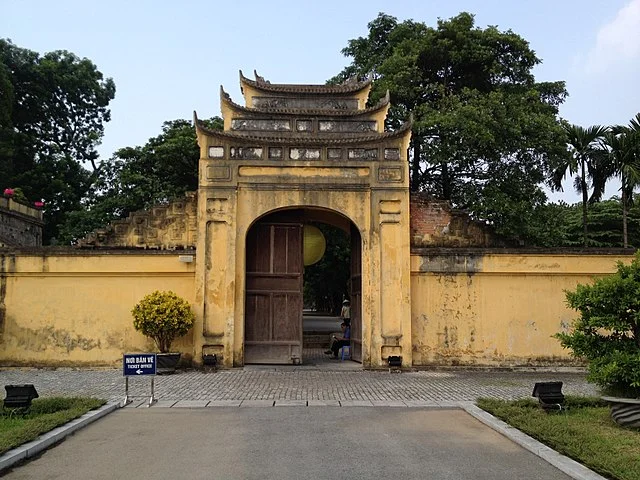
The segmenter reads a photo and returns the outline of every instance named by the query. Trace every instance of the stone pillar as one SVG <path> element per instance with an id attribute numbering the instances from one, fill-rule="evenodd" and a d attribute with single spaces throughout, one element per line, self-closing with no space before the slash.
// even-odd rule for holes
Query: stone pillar
<path id="1" fill-rule="evenodd" d="M 202 359 L 201 354 L 217 354 L 219 363 L 228 367 L 234 366 L 233 349 L 235 301 L 235 281 L 236 233 L 235 209 L 236 195 L 234 189 L 201 189 L 198 197 L 199 221 L 198 252 L 196 270 L 196 297 L 198 321 L 196 325 L 195 352 L 194 359 L 199 363 Z"/>
<path id="2" fill-rule="evenodd" d="M 408 192 L 398 191 L 377 191 L 372 197 L 373 228 L 371 238 L 371 271 L 373 310 L 371 320 L 371 366 L 386 366 L 388 356 L 402 355 L 403 367 L 410 367 L 412 363 L 410 281 L 409 205 Z"/>

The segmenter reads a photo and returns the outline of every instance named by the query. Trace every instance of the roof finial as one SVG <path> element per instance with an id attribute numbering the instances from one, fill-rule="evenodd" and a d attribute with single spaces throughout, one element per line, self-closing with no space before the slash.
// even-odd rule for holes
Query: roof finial
<path id="1" fill-rule="evenodd" d="M 220 87 L 220 97 L 221 101 L 224 100 L 231 101 L 231 97 L 230 96 L 224 89 L 222 85 Z"/>
<path id="2" fill-rule="evenodd" d="M 270 81 L 266 81 L 263 77 L 258 74 L 256 69 L 254 69 L 254 75 L 257 83 L 269 84 L 271 83 Z"/>

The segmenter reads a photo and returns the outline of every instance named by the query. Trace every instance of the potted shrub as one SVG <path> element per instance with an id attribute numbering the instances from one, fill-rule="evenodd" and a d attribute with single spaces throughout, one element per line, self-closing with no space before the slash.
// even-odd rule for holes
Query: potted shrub
<path id="1" fill-rule="evenodd" d="M 174 371 L 181 354 L 171 352 L 171 344 L 175 338 L 185 335 L 193 325 L 195 317 L 188 302 L 171 291 L 156 291 L 144 297 L 132 310 L 134 328 L 146 336 L 152 339 L 160 353 L 157 358 L 158 373 L 166 373 Z"/>
<path id="2" fill-rule="evenodd" d="M 588 379 L 601 387 L 607 401 L 612 405 L 612 416 L 619 424 L 640 427 L 640 251 L 629 266 L 618 261 L 616 273 L 593 281 L 591 285 L 578 285 L 575 291 L 566 291 L 567 304 L 579 312 L 579 316 L 573 323 L 570 331 L 556 334 L 563 347 L 571 349 L 572 355 L 586 359 L 588 363 Z"/>

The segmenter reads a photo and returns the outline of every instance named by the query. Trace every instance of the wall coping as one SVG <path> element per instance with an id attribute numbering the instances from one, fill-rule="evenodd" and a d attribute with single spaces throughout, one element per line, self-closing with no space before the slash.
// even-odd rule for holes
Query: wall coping
<path id="1" fill-rule="evenodd" d="M 531 248 L 479 248 L 411 247 L 411 256 L 460 255 L 558 255 L 581 256 L 619 256 L 626 255 L 630 256 L 636 253 L 637 249 L 631 248 Z M 54 256 L 91 256 L 114 255 L 147 255 L 151 256 L 164 255 L 196 255 L 196 249 L 183 249 L 179 250 L 157 249 L 107 247 L 93 248 L 80 248 L 68 246 L 46 246 L 42 247 L 0 247 L 0 255 Z"/>
<path id="2" fill-rule="evenodd" d="M 43 212 L 41 209 L 37 209 L 31 206 L 18 201 L 12 198 L 4 196 L 0 196 L 0 209 L 10 214 L 15 215 L 27 221 L 41 226 L 44 225 L 43 218 Z"/>
<path id="3" fill-rule="evenodd" d="M 613 256 L 632 255 L 636 253 L 636 248 L 576 248 L 572 247 L 554 248 L 535 248 L 531 247 L 523 248 L 457 248 L 435 247 L 411 247 L 411 256 L 457 255 L 539 255 L 550 256 L 554 255 L 575 256 Z"/>
<path id="4" fill-rule="evenodd" d="M 7 255 L 34 256 L 108 256 L 112 255 L 129 256 L 155 256 L 196 255 L 195 249 L 181 250 L 174 250 L 119 248 L 101 248 L 83 249 L 67 246 L 63 247 L 57 246 L 51 246 L 47 247 L 30 247 L 0 248 L 0 256 Z"/>

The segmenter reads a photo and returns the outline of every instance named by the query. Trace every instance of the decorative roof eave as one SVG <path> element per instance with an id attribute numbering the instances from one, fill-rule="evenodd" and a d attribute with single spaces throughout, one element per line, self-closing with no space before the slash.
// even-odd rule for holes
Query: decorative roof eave
<path id="1" fill-rule="evenodd" d="M 338 85 L 326 85 L 310 84 L 306 85 L 300 84 L 273 84 L 263 78 L 254 70 L 256 80 L 252 80 L 244 76 L 241 70 L 239 72 L 240 78 L 241 90 L 246 85 L 262 91 L 271 93 L 296 94 L 336 94 L 341 95 L 357 93 L 369 87 L 372 82 L 372 77 L 366 78 L 368 79 L 360 83 L 356 78 L 350 79 Z"/>
<path id="2" fill-rule="evenodd" d="M 220 139 L 222 141 L 238 141 L 244 144 L 249 143 L 260 143 L 270 145 L 281 145 L 285 144 L 292 145 L 343 145 L 366 144 L 384 141 L 404 138 L 407 134 L 410 134 L 413 122 L 412 116 L 398 130 L 381 133 L 375 133 L 351 137 L 339 136 L 341 137 L 306 137 L 298 136 L 294 137 L 258 135 L 225 131 L 213 130 L 207 127 L 199 120 L 194 110 L 194 122 L 197 132 L 212 137 Z"/>
<path id="3" fill-rule="evenodd" d="M 381 98 L 377 104 L 371 107 L 361 110 L 319 109 L 273 108 L 252 108 L 243 106 L 234 102 L 228 93 L 224 91 L 224 87 L 220 86 L 220 98 L 221 104 L 225 104 L 235 111 L 241 113 L 264 115 L 280 115 L 327 116 L 343 116 L 347 117 L 364 116 L 370 115 L 376 113 L 385 108 L 390 104 L 390 94 L 388 90 L 383 98 Z"/>

